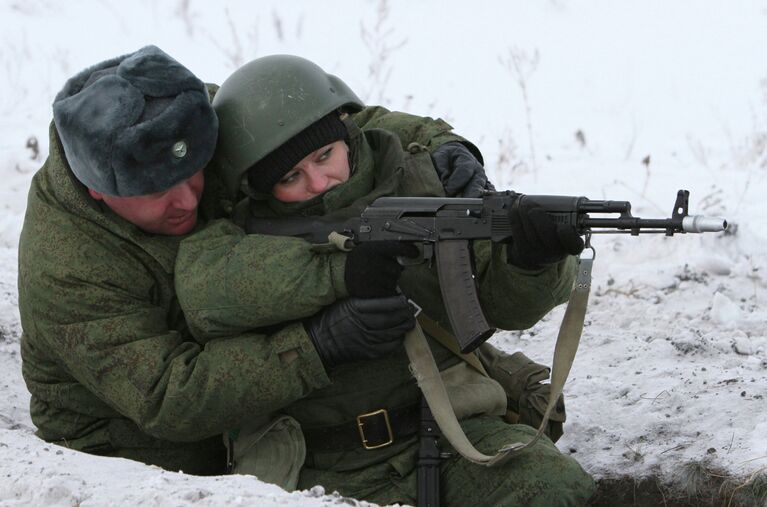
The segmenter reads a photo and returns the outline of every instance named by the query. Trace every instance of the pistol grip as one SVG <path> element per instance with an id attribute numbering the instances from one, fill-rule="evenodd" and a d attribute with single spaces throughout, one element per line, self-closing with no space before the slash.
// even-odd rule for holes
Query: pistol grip
<path id="1" fill-rule="evenodd" d="M 471 255 L 468 240 L 448 240 L 435 243 L 440 288 L 452 329 L 462 353 L 469 353 L 486 340 L 494 333 L 495 329 L 489 326 L 482 311 L 472 268 Z"/>

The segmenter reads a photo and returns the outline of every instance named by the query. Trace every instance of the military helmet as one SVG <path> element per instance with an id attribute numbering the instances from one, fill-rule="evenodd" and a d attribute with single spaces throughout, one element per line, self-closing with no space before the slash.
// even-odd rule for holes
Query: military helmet
<path id="1" fill-rule="evenodd" d="M 246 64 L 232 74 L 221 86 L 214 98 L 213 105 L 219 119 L 219 131 L 217 152 L 216 156 L 230 195 L 236 197 L 244 174 L 255 164 L 308 127 L 340 107 L 354 113 L 364 107 L 362 102 L 352 90 L 340 79 L 326 72 L 311 61 L 293 55 L 273 55 L 256 59 Z"/>

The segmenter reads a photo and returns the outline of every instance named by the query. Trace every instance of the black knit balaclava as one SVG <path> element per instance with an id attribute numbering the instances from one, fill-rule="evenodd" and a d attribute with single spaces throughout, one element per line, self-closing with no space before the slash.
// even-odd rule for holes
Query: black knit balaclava
<path id="1" fill-rule="evenodd" d="M 348 134 L 347 129 L 335 110 L 318 120 L 266 156 L 251 167 L 248 171 L 248 183 L 251 189 L 257 192 L 266 194 L 270 193 L 275 184 L 300 161 L 315 150 L 339 140 L 346 139 Z"/>

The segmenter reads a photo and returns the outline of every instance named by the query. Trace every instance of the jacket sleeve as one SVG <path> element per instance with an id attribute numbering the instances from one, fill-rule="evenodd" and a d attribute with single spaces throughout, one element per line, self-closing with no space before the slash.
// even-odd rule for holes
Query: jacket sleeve
<path id="1" fill-rule="evenodd" d="M 427 147 L 430 152 L 448 142 L 460 142 L 465 145 L 480 162 L 484 164 L 481 152 L 475 145 L 466 139 L 454 133 L 451 125 L 439 118 L 435 119 L 428 117 L 423 117 L 401 112 L 391 111 L 381 106 L 369 106 L 351 117 L 361 130 L 382 129 L 395 133 L 399 138 L 403 148 L 407 148 L 409 144 L 414 142 Z"/>
<path id="2" fill-rule="evenodd" d="M 57 378 L 56 383 L 76 382 L 114 410 L 136 423 L 142 431 L 157 438 L 173 441 L 193 441 L 219 434 L 256 414 L 273 412 L 330 383 L 310 339 L 300 324 L 291 324 L 270 335 L 250 333 L 226 339 L 214 340 L 203 346 L 191 340 L 186 331 L 169 328 L 169 308 L 160 302 L 168 298 L 156 295 L 157 285 L 141 263 L 131 256 L 129 247 L 118 254 L 101 246 L 95 238 L 75 254 L 89 261 L 72 264 L 71 259 L 52 250 L 35 252 L 35 265 L 23 270 L 19 282 L 24 284 L 23 312 L 25 329 L 71 378 Z"/>
<path id="3" fill-rule="evenodd" d="M 500 329 L 513 330 L 526 329 L 534 325 L 553 308 L 567 301 L 575 278 L 575 257 L 569 257 L 558 263 L 533 271 L 521 269 L 506 263 L 505 245 L 492 244 L 488 241 L 475 241 L 474 248 L 475 272 L 480 300 L 485 316 L 491 325 Z M 441 294 L 435 264 L 431 266 L 418 266 L 407 269 L 400 282 L 403 291 L 416 301 L 432 319 L 437 320 L 445 329 L 450 329 L 449 320 Z"/>
<path id="4" fill-rule="evenodd" d="M 175 281 L 178 298 L 192 333 L 198 341 L 203 342 L 216 337 L 229 336 L 245 331 L 308 317 L 336 300 L 347 296 L 343 279 L 345 256 L 342 252 L 323 253 L 306 241 L 297 238 L 248 234 L 227 219 L 214 222 L 181 242 L 176 260 Z"/>
<path id="5" fill-rule="evenodd" d="M 553 308 L 568 301 L 576 274 L 576 257 L 570 256 L 559 262 L 538 270 L 525 270 L 506 263 L 506 245 L 477 242 L 474 249 L 477 262 L 477 274 L 479 281 L 479 292 L 486 316 L 492 325 L 502 329 L 527 329 L 535 324 Z"/>

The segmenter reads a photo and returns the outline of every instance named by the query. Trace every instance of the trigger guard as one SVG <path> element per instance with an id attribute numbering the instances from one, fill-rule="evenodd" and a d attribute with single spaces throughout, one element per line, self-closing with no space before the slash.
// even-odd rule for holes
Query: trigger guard
<path id="1" fill-rule="evenodd" d="M 402 266 L 411 266 L 423 264 L 433 256 L 429 253 L 433 251 L 433 247 L 431 244 L 415 243 L 416 249 L 417 247 L 419 251 L 419 255 L 415 257 L 411 257 L 399 256 L 397 258 L 398 263 Z"/>

